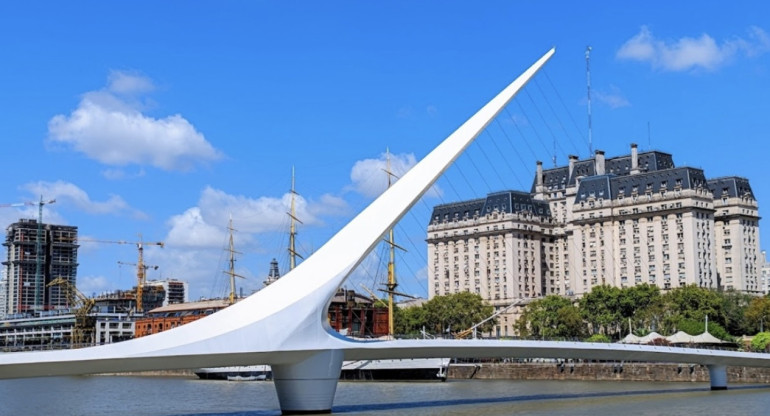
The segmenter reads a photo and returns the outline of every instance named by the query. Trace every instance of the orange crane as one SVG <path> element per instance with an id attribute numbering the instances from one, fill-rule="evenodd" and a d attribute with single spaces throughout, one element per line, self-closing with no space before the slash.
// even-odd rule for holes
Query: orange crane
<path id="1" fill-rule="evenodd" d="M 136 264 L 130 263 L 121 263 L 124 264 L 136 265 L 137 269 L 137 279 L 136 302 L 136 311 L 139 313 L 143 312 L 142 300 L 143 292 L 146 276 L 146 270 L 151 267 L 157 270 L 157 266 L 146 266 L 143 259 L 143 254 L 144 246 L 147 245 L 159 246 L 163 248 L 165 244 L 164 242 L 143 242 L 141 233 L 139 235 L 139 241 L 130 241 L 120 240 L 116 241 L 106 240 L 86 240 L 82 239 L 79 241 L 119 244 L 132 244 L 137 246 L 138 252 L 138 260 Z"/>

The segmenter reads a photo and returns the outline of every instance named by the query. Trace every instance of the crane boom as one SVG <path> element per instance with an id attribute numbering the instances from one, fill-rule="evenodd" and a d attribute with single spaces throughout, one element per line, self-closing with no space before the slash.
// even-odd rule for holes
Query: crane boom
<path id="1" fill-rule="evenodd" d="M 74 309 L 75 315 L 75 323 L 71 335 L 71 348 L 78 348 L 84 346 L 93 342 L 92 336 L 93 336 L 95 320 L 90 315 L 95 304 L 95 300 L 86 296 L 80 292 L 72 282 L 62 277 L 58 277 L 49 282 L 47 287 L 60 286 L 64 289 L 69 306 Z"/>
<path id="2" fill-rule="evenodd" d="M 136 264 L 137 270 L 136 310 L 139 313 L 143 312 L 142 298 L 143 296 L 143 289 L 146 277 L 146 271 L 148 267 L 153 267 L 157 270 L 157 266 L 145 266 L 143 258 L 144 245 L 149 245 L 160 246 L 162 249 L 166 244 L 163 242 L 144 242 L 140 233 L 139 235 L 139 241 L 111 240 L 85 239 L 78 240 L 82 241 L 117 244 L 133 244 L 137 246 L 138 252 L 138 260 Z"/>

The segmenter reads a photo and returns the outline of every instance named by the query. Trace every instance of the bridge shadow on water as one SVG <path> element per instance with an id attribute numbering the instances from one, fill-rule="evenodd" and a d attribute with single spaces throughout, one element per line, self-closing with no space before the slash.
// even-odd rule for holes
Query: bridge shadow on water
<path id="1" fill-rule="evenodd" d="M 417 409 L 424 409 L 456 406 L 540 401 L 569 399 L 592 398 L 670 394 L 702 392 L 710 391 L 708 388 L 699 387 L 695 388 L 639 390 L 608 392 L 569 393 L 559 394 L 543 394 L 482 398 L 472 398 L 437 400 L 406 402 L 346 405 L 332 407 L 332 414 L 339 414 L 378 411 L 391 411 Z M 281 415 L 280 410 L 265 410 L 238 412 L 195 413 L 170 415 L 169 416 L 268 416 Z M 746 386 L 731 386 L 730 390 L 770 389 L 768 385 L 748 385 Z"/>

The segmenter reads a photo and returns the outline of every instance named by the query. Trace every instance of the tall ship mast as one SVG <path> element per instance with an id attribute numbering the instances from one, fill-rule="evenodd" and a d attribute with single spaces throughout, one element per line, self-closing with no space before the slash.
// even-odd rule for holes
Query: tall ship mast
<path id="1" fill-rule="evenodd" d="M 228 225 L 229 237 L 229 268 L 225 272 L 230 278 L 230 290 L 229 297 L 228 301 L 230 305 L 234 304 L 236 299 L 236 292 L 235 277 L 245 278 L 235 272 L 235 254 L 242 254 L 234 249 L 234 239 L 233 235 L 235 230 L 232 223 L 232 216 L 230 216 Z"/>
<path id="2" fill-rule="evenodd" d="M 394 231 L 391 227 L 388 232 L 388 239 L 385 240 L 389 247 L 388 280 L 385 285 L 386 289 L 385 291 L 388 295 L 388 337 L 393 338 L 395 333 L 394 328 L 394 296 L 397 295 L 407 297 L 413 297 L 402 293 L 396 292 L 398 285 L 395 270 L 395 248 L 407 251 L 395 243 L 394 236 Z M 386 158 L 387 162 L 385 171 L 387 175 L 387 183 L 388 189 L 392 184 L 392 178 L 397 176 L 391 170 L 389 149 L 388 148 Z"/>
<path id="3" fill-rule="evenodd" d="M 290 192 L 291 196 L 290 211 L 288 214 L 290 218 L 290 225 L 289 246 L 288 250 L 290 263 L 289 270 L 293 270 L 296 266 L 296 258 L 298 257 L 303 258 L 296 251 L 295 247 L 296 229 L 296 222 L 303 223 L 296 217 L 295 204 L 295 198 L 297 194 L 295 190 L 295 170 L 293 165 L 292 167 L 292 173 L 291 188 Z"/>
<path id="4" fill-rule="evenodd" d="M 295 245 L 296 243 L 296 224 L 298 223 L 303 224 L 296 216 L 296 195 L 299 195 L 295 190 L 295 170 L 292 166 L 292 176 L 290 193 L 291 197 L 290 208 L 287 214 L 290 219 L 289 246 L 288 245 L 289 261 L 289 271 L 295 268 L 297 264 L 297 257 L 303 260 L 303 257 L 297 253 Z M 278 263 L 274 258 L 271 263 L 270 271 L 267 279 L 263 282 L 265 286 L 272 284 L 280 278 L 280 274 L 278 268 Z"/>

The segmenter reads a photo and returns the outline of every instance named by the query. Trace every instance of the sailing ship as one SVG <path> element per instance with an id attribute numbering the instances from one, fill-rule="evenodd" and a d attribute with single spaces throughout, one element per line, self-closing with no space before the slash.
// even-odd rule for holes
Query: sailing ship
<path id="1" fill-rule="evenodd" d="M 234 366 L 196 369 L 194 372 L 200 379 L 211 380 L 245 381 L 268 380 L 272 379 L 272 371 L 270 365 L 249 365 L 247 366 Z M 232 217 L 230 217 L 228 225 L 229 237 L 229 265 L 228 270 L 224 272 L 229 276 L 230 290 L 227 304 L 232 305 L 237 301 L 235 279 L 236 277 L 245 278 L 235 272 L 235 254 L 240 254 L 235 250 L 233 234 L 235 230 L 233 227 Z"/>
<path id="2" fill-rule="evenodd" d="M 347 361 L 343 362 L 340 379 L 345 380 L 374 381 L 404 381 L 423 380 L 428 381 L 433 380 L 446 381 L 451 358 L 418 358 L 416 359 L 390 359 Z M 415 297 L 396 291 L 398 284 L 396 280 L 395 265 L 395 248 L 405 250 L 396 244 L 394 238 L 394 231 L 392 227 L 388 233 L 388 237 L 385 241 L 389 249 L 389 260 L 387 270 L 388 275 L 384 290 L 380 290 L 388 295 L 388 340 L 394 339 L 394 296 L 400 296 L 410 298 Z M 385 171 L 387 175 L 387 187 L 391 186 L 392 178 L 395 177 L 390 168 L 390 155 L 388 150 Z M 373 298 L 377 297 L 371 292 Z"/>
<path id="3" fill-rule="evenodd" d="M 342 365 L 340 380 L 357 381 L 396 381 L 433 380 L 446 381 L 450 362 L 450 358 L 391 359 L 346 361 Z M 200 379 L 234 380 L 242 381 L 251 380 L 272 380 L 272 371 L 268 365 L 253 365 L 251 366 L 241 366 L 197 369 L 195 373 Z M 395 249 L 400 247 L 394 241 L 394 233 L 392 228 L 386 241 L 389 246 L 388 280 L 384 291 L 388 296 L 388 339 L 394 339 L 394 296 L 413 297 L 396 291 L 397 285 L 395 273 Z M 294 169 L 292 169 L 291 199 L 289 216 L 290 220 L 289 247 L 290 271 L 296 266 L 297 257 L 302 258 L 295 249 L 296 223 L 301 221 L 297 218 L 295 210 L 295 184 Z M 232 235 L 233 230 L 231 222 L 230 227 L 230 271 L 226 273 L 230 276 L 231 290 L 231 302 L 234 302 L 235 286 L 235 277 L 242 277 L 234 273 L 234 251 Z M 264 283 L 268 285 L 278 279 L 277 264 L 273 259 L 270 275 Z M 390 159 L 388 154 L 387 164 L 388 188 L 391 184 Z"/>

